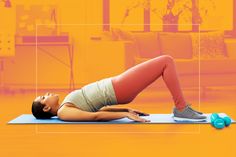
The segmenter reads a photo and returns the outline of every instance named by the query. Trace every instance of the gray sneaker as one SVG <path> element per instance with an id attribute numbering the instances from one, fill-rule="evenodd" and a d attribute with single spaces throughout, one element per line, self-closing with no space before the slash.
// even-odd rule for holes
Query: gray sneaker
<path id="1" fill-rule="evenodd" d="M 191 110 L 199 114 L 203 114 L 203 113 L 195 110 L 190 107 L 191 105 L 191 104 L 187 102 L 187 104 L 186 102 L 187 106 L 189 106 Z"/>
<path id="2" fill-rule="evenodd" d="M 184 110 L 180 112 L 181 111 L 178 111 L 175 107 L 173 110 L 174 117 L 173 115 L 174 120 L 179 121 L 192 121 L 194 122 L 203 121 L 207 120 L 207 116 L 198 113 L 194 110 L 188 105 L 187 105 Z"/>

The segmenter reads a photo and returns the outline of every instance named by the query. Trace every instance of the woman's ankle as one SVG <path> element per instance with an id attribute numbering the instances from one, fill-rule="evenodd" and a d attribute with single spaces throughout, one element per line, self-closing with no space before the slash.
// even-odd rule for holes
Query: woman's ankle
<path id="1" fill-rule="evenodd" d="M 187 107 L 185 106 L 183 107 L 177 107 L 177 109 L 180 113 L 181 112 Z"/>

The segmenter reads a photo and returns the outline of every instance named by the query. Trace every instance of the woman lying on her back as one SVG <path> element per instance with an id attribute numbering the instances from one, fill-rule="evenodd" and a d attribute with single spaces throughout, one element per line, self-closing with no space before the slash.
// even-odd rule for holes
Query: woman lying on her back
<path id="1" fill-rule="evenodd" d="M 32 107 L 32 113 L 36 118 L 41 119 L 51 118 L 53 116 L 58 116 L 59 119 L 67 121 L 106 121 L 118 119 L 126 117 L 132 120 L 142 122 L 150 122 L 139 115 L 147 116 L 149 114 L 130 108 L 126 108 L 114 107 L 114 105 L 123 104 L 127 104 L 133 101 L 138 94 L 161 76 L 171 93 L 175 106 L 173 109 L 174 120 L 179 120 L 202 121 L 207 118 L 204 114 L 191 108 L 189 103 L 185 101 L 179 82 L 174 60 L 170 55 L 161 55 L 134 66 L 119 75 L 103 79 L 86 85 L 79 89 L 73 91 L 68 94 L 60 104 L 58 94 L 48 93 L 42 96 L 38 96 L 33 102 Z"/>

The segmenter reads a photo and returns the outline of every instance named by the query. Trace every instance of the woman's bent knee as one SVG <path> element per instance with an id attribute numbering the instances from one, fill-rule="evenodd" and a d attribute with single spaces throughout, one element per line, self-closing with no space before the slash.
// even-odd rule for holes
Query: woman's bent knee
<path id="1" fill-rule="evenodd" d="M 170 55 L 162 55 L 162 56 L 167 63 L 171 62 L 172 64 L 174 62 L 174 58 Z"/>
<path id="2" fill-rule="evenodd" d="M 166 54 L 167 55 L 161 55 L 166 59 L 172 61 L 175 59 L 170 55 Z"/>

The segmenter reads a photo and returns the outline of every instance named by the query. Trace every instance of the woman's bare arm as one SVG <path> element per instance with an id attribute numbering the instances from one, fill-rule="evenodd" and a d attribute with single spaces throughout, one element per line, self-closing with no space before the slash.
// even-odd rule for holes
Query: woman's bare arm
<path id="1" fill-rule="evenodd" d="M 98 112 L 104 111 L 115 112 L 128 112 L 130 108 L 124 108 L 118 107 L 104 106 L 106 107 L 102 107 Z"/>
<path id="2" fill-rule="evenodd" d="M 150 122 L 150 120 L 145 119 L 138 116 L 139 115 L 135 113 L 123 112 L 115 112 L 99 111 L 101 112 L 96 112 L 97 114 L 96 119 L 99 121 L 106 121 L 118 119 L 126 117 L 131 120 L 137 121 L 140 122 Z"/>
<path id="3" fill-rule="evenodd" d="M 95 112 L 90 112 L 84 111 L 75 107 L 63 106 L 63 107 L 58 114 L 59 119 L 67 121 L 108 121 L 122 118 L 126 117 L 132 120 L 137 121 L 144 122 L 148 122 L 149 120 L 144 119 L 138 116 L 138 114 L 126 112 L 109 112 L 105 111 Z"/>
<path id="4" fill-rule="evenodd" d="M 106 107 L 102 107 L 98 112 L 104 111 L 113 112 L 129 112 L 138 114 L 142 116 L 148 116 L 149 114 L 135 109 L 129 108 L 114 107 L 108 106 L 104 106 Z"/>
<path id="5" fill-rule="evenodd" d="M 75 107 L 67 106 L 63 106 L 63 107 L 58 114 L 59 119 L 67 121 L 106 121 L 111 120 L 118 119 L 126 117 L 128 112 L 109 112 L 105 111 L 95 112 L 90 112 L 84 111 Z"/>
<path id="6" fill-rule="evenodd" d="M 99 121 L 105 121 L 114 120 L 126 117 L 128 116 L 128 112 L 114 112 L 108 111 L 110 112 L 104 111 L 98 111 L 100 112 L 96 112 L 96 120 Z"/>

